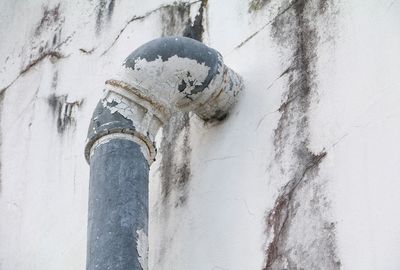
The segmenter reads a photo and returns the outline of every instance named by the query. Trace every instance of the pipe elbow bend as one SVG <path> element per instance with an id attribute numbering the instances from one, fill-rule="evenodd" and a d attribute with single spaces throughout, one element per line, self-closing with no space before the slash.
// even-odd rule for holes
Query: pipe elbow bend
<path id="1" fill-rule="evenodd" d="M 153 40 L 139 47 L 128 56 L 116 76 L 106 81 L 106 90 L 103 98 L 99 103 L 92 118 L 85 152 L 86 158 L 89 162 L 91 148 L 103 135 L 118 134 L 125 134 L 120 136 L 132 136 L 141 141 L 150 165 L 156 154 L 154 141 L 157 131 L 170 117 L 173 112 L 178 110 L 187 112 L 192 111 L 206 121 L 223 119 L 235 103 L 243 87 L 241 78 L 223 63 L 222 56 L 215 50 L 198 41 L 183 37 L 166 37 Z"/>

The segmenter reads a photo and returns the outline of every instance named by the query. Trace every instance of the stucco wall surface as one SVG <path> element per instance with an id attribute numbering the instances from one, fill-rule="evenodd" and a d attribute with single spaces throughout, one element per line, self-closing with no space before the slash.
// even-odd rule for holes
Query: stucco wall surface
<path id="1" fill-rule="evenodd" d="M 114 74 L 129 53 L 145 42 L 161 36 L 182 35 L 202 41 L 220 52 L 226 64 L 243 77 L 245 89 L 237 105 L 225 120 L 217 124 L 205 123 L 192 113 L 176 113 L 157 136 L 158 156 L 150 171 L 150 187 L 149 270 L 176 270 L 359 269 L 400 269 L 400 195 L 400 153 L 399 148 L 400 124 L 400 1 L 392 0 L 209 0 L 182 2 L 163 0 L 136 1 L 132 0 L 41 0 L 27 1 L 0 1 L 0 203 L 0 270 L 73 270 L 85 268 L 89 168 L 83 154 L 87 130 L 92 112 L 102 93 L 104 82 Z"/>

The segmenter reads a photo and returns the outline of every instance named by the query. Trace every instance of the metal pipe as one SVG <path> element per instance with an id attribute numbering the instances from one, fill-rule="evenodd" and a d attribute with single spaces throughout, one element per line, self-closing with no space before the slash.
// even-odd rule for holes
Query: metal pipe
<path id="1" fill-rule="evenodd" d="M 125 60 L 119 74 L 107 81 L 104 94 L 96 108 L 90 124 L 85 152 L 86 159 L 90 164 L 89 208 L 88 235 L 87 270 L 147 270 L 148 189 L 148 170 L 156 155 L 155 138 L 158 130 L 170 117 L 175 110 L 192 111 L 206 121 L 222 120 L 227 115 L 242 89 L 242 82 L 239 76 L 225 65 L 220 54 L 216 51 L 197 41 L 182 37 L 167 37 L 150 41 L 137 49 Z"/>

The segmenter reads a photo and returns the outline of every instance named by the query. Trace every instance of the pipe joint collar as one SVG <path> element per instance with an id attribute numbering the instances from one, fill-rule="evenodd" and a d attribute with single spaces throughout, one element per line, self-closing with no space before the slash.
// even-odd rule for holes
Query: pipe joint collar
<path id="1" fill-rule="evenodd" d="M 161 120 L 156 116 L 153 111 L 148 110 L 135 100 L 131 93 L 123 88 L 120 88 L 107 84 L 103 97 L 98 104 L 93 114 L 89 128 L 85 150 L 85 157 L 89 164 L 90 158 L 95 148 L 100 145 L 107 142 L 112 139 L 121 138 L 131 140 L 139 144 L 144 155 L 150 165 L 154 160 L 156 155 L 155 138 L 157 132 L 162 124 Z"/>

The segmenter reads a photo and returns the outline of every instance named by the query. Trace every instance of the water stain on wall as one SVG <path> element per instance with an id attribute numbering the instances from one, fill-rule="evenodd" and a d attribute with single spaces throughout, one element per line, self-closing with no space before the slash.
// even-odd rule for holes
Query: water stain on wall
<path id="1" fill-rule="evenodd" d="M 50 50 L 54 50 L 60 47 L 64 41 L 61 41 L 62 32 L 62 28 L 64 24 L 65 19 L 61 12 L 60 4 L 59 4 L 52 8 L 44 5 L 42 16 L 40 20 L 36 25 L 36 27 L 34 31 L 33 40 L 31 41 L 30 48 L 31 53 L 30 58 L 35 58 L 36 55 L 44 53 Z"/>
<path id="2" fill-rule="evenodd" d="M 200 7 L 196 16 L 193 22 L 192 22 L 190 18 L 189 21 L 184 31 L 183 36 L 191 38 L 200 41 L 204 40 L 203 39 L 203 34 L 205 30 L 204 27 L 204 23 L 206 15 L 206 11 L 208 2 L 208 0 L 202 0 L 201 3 Z"/>
<path id="3" fill-rule="evenodd" d="M 184 31 L 185 27 L 190 19 L 190 7 L 189 3 L 184 2 L 180 2 L 172 5 L 164 6 L 160 11 L 161 15 L 162 27 L 162 36 L 167 36 L 178 35 Z"/>
<path id="4" fill-rule="evenodd" d="M 51 8 L 45 5 L 42 9 L 42 15 L 39 21 L 37 22 L 32 35 L 30 39 L 27 39 L 27 43 L 24 49 L 24 67 L 18 76 L 18 77 L 43 60 L 47 58 L 54 60 L 60 59 L 66 57 L 60 52 L 61 47 L 68 44 L 72 38 L 72 34 L 67 36 L 63 35 L 62 31 L 64 26 L 65 18 L 62 13 L 61 5 L 59 4 Z"/>
<path id="5" fill-rule="evenodd" d="M 191 177 L 191 167 L 190 124 L 189 113 L 175 112 L 169 121 L 163 128 L 163 136 L 160 151 L 162 158 L 160 168 L 162 187 L 161 195 L 163 201 L 169 200 L 176 208 L 184 205 L 187 199 L 187 187 Z M 201 41 L 202 35 L 204 31 L 203 25 L 203 14 L 206 7 L 207 1 L 202 1 L 194 23 L 191 22 L 190 15 L 190 5 L 186 3 L 177 3 L 171 6 L 166 7 L 161 10 L 162 30 L 162 35 L 185 35 L 191 38 L 197 39 Z"/>
<path id="6" fill-rule="evenodd" d="M 277 197 L 274 205 L 267 215 L 266 224 L 266 231 L 268 239 L 266 246 L 266 260 L 263 270 L 278 269 L 339 269 L 341 264 L 337 256 L 335 234 L 335 225 L 330 215 L 330 203 L 325 193 L 325 187 L 328 180 L 319 176 L 319 166 L 329 152 L 313 153 L 308 146 L 310 141 L 309 114 L 310 105 L 313 97 L 313 91 L 317 89 L 316 74 L 317 47 L 320 39 L 320 34 L 314 22 L 317 17 L 330 16 L 328 12 L 321 10 L 323 6 L 326 11 L 332 3 L 327 1 L 295 0 L 282 2 L 282 7 L 292 6 L 286 12 L 275 18 L 272 27 L 272 35 L 275 41 L 287 52 L 291 53 L 289 67 L 286 67 L 287 90 L 283 98 L 279 111 L 281 115 L 274 133 L 275 158 L 269 169 L 275 173 L 270 177 L 278 179 L 285 179 L 285 183 Z"/>
<path id="7" fill-rule="evenodd" d="M 38 24 L 35 29 L 35 35 L 38 36 L 44 31 L 53 25 L 59 23 L 62 18 L 61 19 L 60 12 L 60 3 L 53 8 L 49 8 L 48 6 L 44 6 L 43 9 L 43 13 L 39 23 Z"/>
<path id="8" fill-rule="evenodd" d="M 105 23 L 110 21 L 112 17 L 114 10 L 115 4 L 115 0 L 100 0 L 96 7 L 97 11 L 96 12 L 96 34 L 100 33 Z"/>
<path id="9" fill-rule="evenodd" d="M 248 11 L 249 13 L 256 12 L 264 8 L 267 4 L 271 2 L 271 0 L 251 0 L 249 3 Z"/>
<path id="10" fill-rule="evenodd" d="M 73 129 L 76 125 L 76 111 L 82 103 L 82 100 L 73 102 L 68 102 L 68 95 L 63 95 L 57 96 L 56 94 L 52 94 L 47 97 L 47 102 L 51 109 L 52 113 L 56 120 L 56 124 L 57 130 L 60 135 L 64 134 L 66 130 L 72 127 Z"/>
<path id="11" fill-rule="evenodd" d="M 161 167 L 160 165 L 162 184 L 162 188 L 161 195 L 163 200 L 172 199 L 175 207 L 181 206 L 186 202 L 187 196 L 187 184 L 189 183 L 191 174 L 190 163 L 191 156 L 190 137 L 190 123 L 188 113 L 175 113 L 163 128 L 163 138 L 161 143 L 160 152 L 162 154 Z"/>

